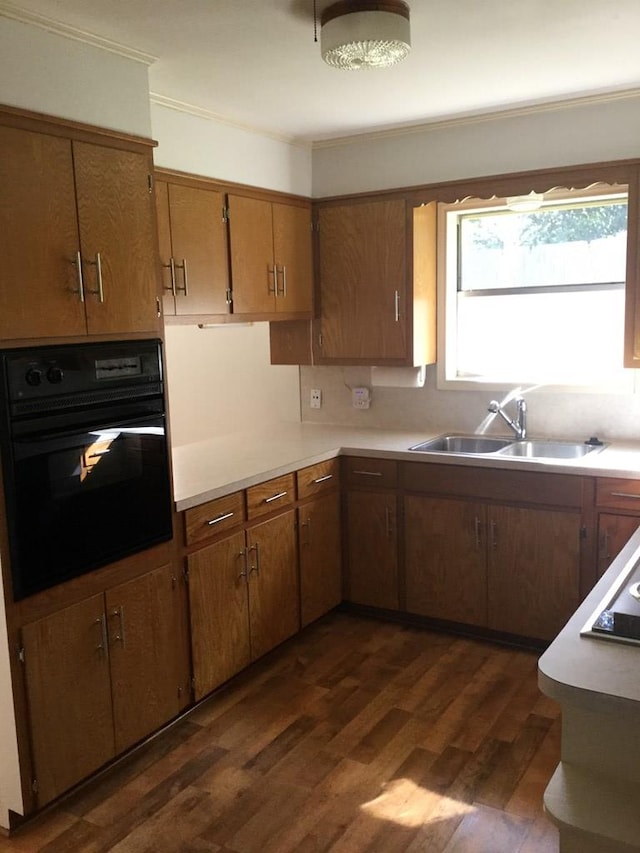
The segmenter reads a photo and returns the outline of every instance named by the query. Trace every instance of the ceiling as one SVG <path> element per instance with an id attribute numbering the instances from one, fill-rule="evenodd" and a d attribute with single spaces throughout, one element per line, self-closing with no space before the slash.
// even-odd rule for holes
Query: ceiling
<path id="1" fill-rule="evenodd" d="M 10 9 L 13 16 L 56 30 L 57 24 L 150 55 L 149 79 L 152 96 L 179 102 L 240 125 L 296 141 L 313 142 L 362 133 L 545 104 L 582 97 L 608 95 L 640 89 L 640 0 L 411 0 L 412 53 L 402 65 L 379 71 L 345 72 L 325 66 L 314 38 L 313 0 L 19 0 L 19 4 L 0 1 L 0 14 Z M 318 12 L 332 0 L 317 0 Z"/>

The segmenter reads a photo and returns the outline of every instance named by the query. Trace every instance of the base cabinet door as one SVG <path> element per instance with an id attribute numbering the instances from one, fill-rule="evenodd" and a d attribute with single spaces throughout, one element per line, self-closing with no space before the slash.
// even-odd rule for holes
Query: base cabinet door
<path id="1" fill-rule="evenodd" d="M 416 496 L 406 496 L 404 502 L 405 562 L 406 580 L 406 608 L 408 612 L 445 620 L 480 626 L 487 625 L 486 508 L 480 503 L 461 500 Z"/>
<path id="2" fill-rule="evenodd" d="M 295 510 L 292 509 L 266 521 L 257 524 L 247 530 L 249 605 L 252 658 L 258 658 L 297 632 L 300 627 L 298 572 L 297 563 L 295 519 Z"/>
<path id="3" fill-rule="evenodd" d="M 189 590 L 193 668 L 196 701 L 200 699 L 248 665 L 251 660 L 246 552 L 244 531 L 239 532 L 188 556 Z"/>
<path id="4" fill-rule="evenodd" d="M 105 596 L 109 643 L 116 752 L 120 753 L 157 729 L 181 712 L 190 702 L 190 664 L 188 650 L 186 599 L 183 580 L 169 565 L 108 590 Z"/>
<path id="5" fill-rule="evenodd" d="M 348 491 L 347 496 L 347 514 L 348 558 L 346 599 L 354 603 L 387 609 L 399 609 L 397 535 L 396 519 L 397 515 L 397 499 L 394 493 Z"/>
<path id="6" fill-rule="evenodd" d="M 340 494 L 335 492 L 317 498 L 299 508 L 299 545 L 300 567 L 301 619 L 302 627 L 308 625 L 338 605 L 342 599 L 340 504 Z"/>
<path id="7" fill-rule="evenodd" d="M 598 517 L 598 550 L 597 567 L 598 579 L 602 576 L 630 538 L 640 525 L 640 517 L 613 513 L 600 513 Z"/>
<path id="8" fill-rule="evenodd" d="M 489 509 L 488 550 L 488 581 L 489 627 L 496 630 L 546 640 L 552 640 L 579 605 L 579 571 L 581 518 L 578 512 L 495 506 Z"/>
<path id="9" fill-rule="evenodd" d="M 99 594 L 23 627 L 22 635 L 34 778 L 38 806 L 44 805 L 77 783 L 115 756 L 115 747 L 106 623 L 103 595 Z"/>

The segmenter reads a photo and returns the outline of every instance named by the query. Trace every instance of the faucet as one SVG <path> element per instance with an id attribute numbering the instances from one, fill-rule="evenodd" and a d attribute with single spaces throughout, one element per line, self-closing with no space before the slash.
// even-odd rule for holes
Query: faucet
<path id="1" fill-rule="evenodd" d="M 517 440 L 524 440 L 526 437 L 526 417 L 527 407 L 526 402 L 523 397 L 519 397 L 515 400 L 517 408 L 517 416 L 515 421 L 510 418 L 504 411 L 501 405 L 496 400 L 492 400 L 489 404 L 488 411 L 495 414 L 499 414 L 514 431 Z"/>

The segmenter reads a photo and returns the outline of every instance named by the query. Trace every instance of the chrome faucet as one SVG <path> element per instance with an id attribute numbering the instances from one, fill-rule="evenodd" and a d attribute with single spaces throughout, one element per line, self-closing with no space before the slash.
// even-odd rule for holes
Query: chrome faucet
<path id="1" fill-rule="evenodd" d="M 489 403 L 488 411 L 495 414 L 499 414 L 512 429 L 514 430 L 517 440 L 524 440 L 526 437 L 526 417 L 527 407 L 526 402 L 523 397 L 519 397 L 515 400 L 517 408 L 517 416 L 515 421 L 510 418 L 504 411 L 502 407 L 498 402 L 494 400 Z"/>

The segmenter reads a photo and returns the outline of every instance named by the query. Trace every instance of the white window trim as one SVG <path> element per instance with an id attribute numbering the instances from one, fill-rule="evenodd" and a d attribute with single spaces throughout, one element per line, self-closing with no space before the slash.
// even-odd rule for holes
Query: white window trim
<path id="1" fill-rule="evenodd" d="M 456 364 L 457 330 L 457 287 L 447 287 L 448 273 L 457 281 L 457 239 L 451 236 L 451 230 L 447 227 L 461 211 L 470 212 L 479 209 L 486 210 L 492 207 L 505 208 L 505 198 L 484 199 L 470 198 L 453 204 L 439 203 L 437 213 L 437 268 L 436 272 L 437 290 L 437 360 L 436 383 L 439 390 L 511 391 L 521 393 L 533 390 L 541 390 L 552 393 L 585 393 L 626 395 L 640 393 L 640 371 L 627 368 L 630 375 L 628 389 L 612 391 L 608 384 L 534 384 L 528 383 L 518 386 L 508 383 L 475 378 L 452 376 Z M 594 196 L 613 195 L 628 191 L 625 185 L 601 185 L 570 193 L 572 198 L 590 198 Z M 545 194 L 545 198 L 556 197 L 561 200 L 567 197 L 567 189 L 559 189 Z M 620 357 L 622 362 L 624 341 L 620 340 Z"/>

